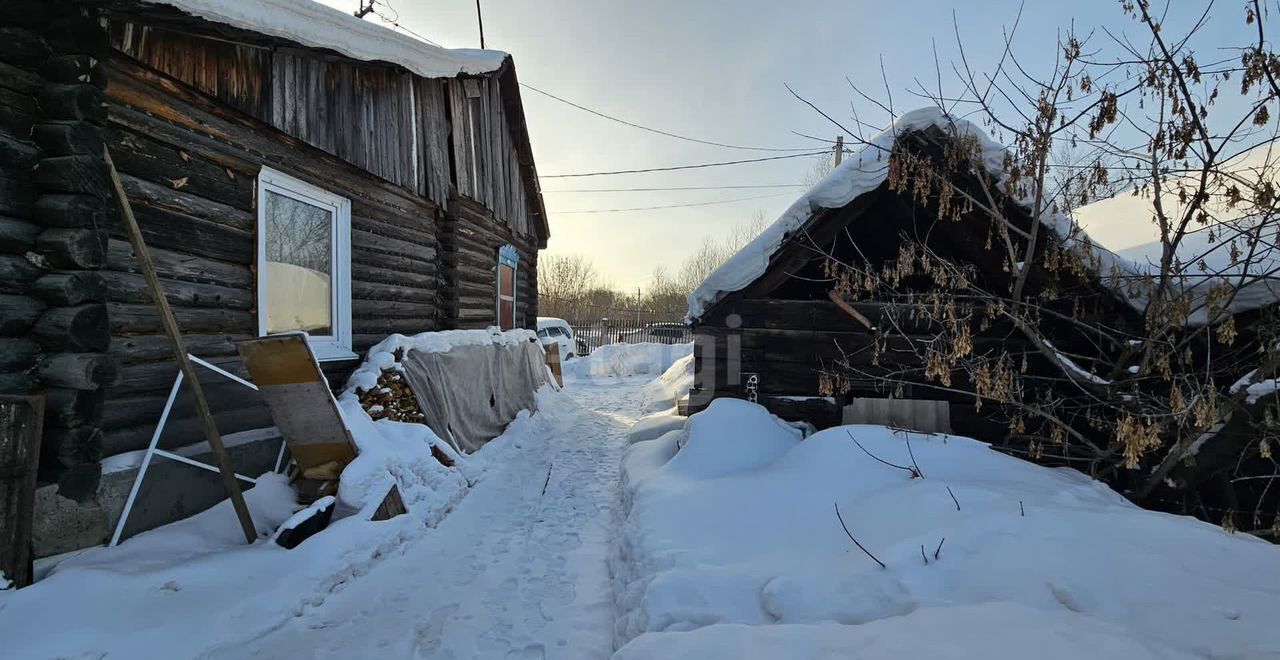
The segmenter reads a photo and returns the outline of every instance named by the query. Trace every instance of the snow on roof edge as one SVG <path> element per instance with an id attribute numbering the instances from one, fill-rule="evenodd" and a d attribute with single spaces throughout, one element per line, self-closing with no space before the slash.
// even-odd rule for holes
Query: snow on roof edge
<path id="1" fill-rule="evenodd" d="M 744 288 L 766 272 L 770 259 L 790 234 L 808 221 L 816 211 L 842 207 L 861 195 L 875 189 L 886 180 L 888 173 L 888 154 L 900 134 L 930 127 L 970 129 L 978 136 L 986 163 L 993 164 L 991 151 L 997 150 L 1002 157 L 1004 147 L 990 140 L 980 129 L 965 120 L 954 120 L 934 106 L 915 110 L 902 114 L 886 129 L 873 137 L 855 154 L 849 157 L 805 193 L 776 220 L 705 279 L 688 297 L 689 306 L 685 321 L 695 321 L 713 304 L 728 294 Z M 995 160 L 996 165 L 1003 161 Z"/>
<path id="2" fill-rule="evenodd" d="M 449 49 L 435 46 L 312 0 L 261 0 L 234 2 L 223 0 L 142 0 L 150 4 L 165 5 L 209 21 L 289 40 L 306 46 L 330 49 L 361 61 L 384 61 L 401 66 L 418 75 L 428 78 L 454 77 L 462 74 L 479 75 L 497 71 L 509 55 L 501 50 Z"/>
<path id="3" fill-rule="evenodd" d="M 877 188 L 888 177 L 888 155 L 899 136 L 914 131 L 937 127 L 953 135 L 972 135 L 977 139 L 984 166 L 989 173 L 998 176 L 1001 188 L 1008 174 L 1004 172 L 1005 147 L 992 139 L 979 127 L 968 120 L 953 118 L 937 107 L 925 107 L 902 114 L 887 128 L 867 141 L 858 152 L 844 161 L 805 193 L 776 220 L 707 277 L 688 297 L 687 324 L 697 321 L 707 309 L 728 294 L 743 289 L 765 273 L 772 257 L 792 233 L 801 227 L 818 211 L 843 207 L 859 196 Z M 1100 282 L 1136 311 L 1142 312 L 1147 306 L 1147 294 L 1133 291 L 1129 285 L 1134 279 L 1151 276 L 1149 268 L 1107 249 L 1091 239 L 1086 231 L 1064 213 L 1043 213 L 1041 221 L 1068 249 L 1085 252 L 1098 266 L 1097 275 Z M 1239 289 L 1229 306 L 1232 313 L 1246 312 L 1280 300 L 1280 283 L 1257 282 Z M 1201 306 L 1188 319 L 1188 325 L 1202 325 L 1208 322 L 1208 311 Z M 1202 297 L 1217 280 L 1203 279 L 1187 287 Z M 1018 201 L 1025 208 L 1032 207 L 1028 199 Z"/>

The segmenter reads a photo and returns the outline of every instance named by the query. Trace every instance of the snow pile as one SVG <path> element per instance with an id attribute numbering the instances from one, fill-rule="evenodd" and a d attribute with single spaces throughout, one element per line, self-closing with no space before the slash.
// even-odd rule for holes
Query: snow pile
<path id="1" fill-rule="evenodd" d="M 794 447 L 801 439 L 801 432 L 785 423 L 760 406 L 740 399 L 722 398 L 712 402 L 706 411 L 690 418 L 685 427 L 689 439 L 680 451 L 665 467 L 671 475 L 698 480 L 711 479 L 756 468 L 771 463 Z"/>
<path id="2" fill-rule="evenodd" d="M 646 385 L 642 395 L 641 407 L 644 412 L 657 412 L 673 408 L 681 398 L 688 394 L 694 383 L 694 360 L 693 355 L 689 354 L 677 360 L 660 376 Z"/>
<path id="3" fill-rule="evenodd" d="M 359 451 L 357 458 L 343 470 L 338 499 L 347 505 L 370 512 L 377 507 L 392 483 L 397 484 L 406 506 L 418 512 L 428 524 L 434 524 L 466 490 L 475 469 L 468 457 L 463 457 L 425 424 L 372 418 L 360 403 L 357 392 L 377 387 L 379 375 L 385 370 L 402 370 L 398 359 L 409 351 L 446 352 L 460 346 L 506 345 L 537 340 L 535 332 L 522 329 L 502 331 L 492 327 L 485 330 L 454 330 L 421 333 L 413 336 L 393 334 L 369 349 L 366 359 L 352 374 L 338 400 L 339 409 Z M 452 460 L 454 467 L 445 467 L 432 453 L 433 446 Z"/>
<path id="4" fill-rule="evenodd" d="M 497 71 L 507 57 L 506 53 L 490 50 L 448 49 L 432 45 L 312 0 L 256 0 L 252 2 L 228 2 L 224 0 L 145 0 L 154 4 L 166 5 L 206 20 L 289 40 L 304 46 L 330 49 L 360 61 L 382 61 L 399 65 L 418 75 L 429 78 L 454 77 L 463 74 L 477 75 Z"/>
<path id="5" fill-rule="evenodd" d="M 651 414 L 637 420 L 628 433 L 628 443 L 633 444 L 655 439 L 664 435 L 669 432 L 683 430 L 688 418 L 674 413 L 673 410 L 667 410 L 662 412 Z"/>
<path id="6" fill-rule="evenodd" d="M 677 344 L 643 343 L 633 344 L 618 343 L 603 346 L 593 351 L 589 356 L 568 360 L 563 366 L 564 376 L 572 378 L 608 377 L 622 377 L 664 374 L 676 361 L 693 354 L 693 343 Z"/>
<path id="7" fill-rule="evenodd" d="M 968 120 L 951 117 L 935 106 L 903 113 L 885 130 L 871 138 L 857 153 L 850 156 L 797 200 L 776 220 L 705 279 L 688 297 L 687 321 L 698 320 L 707 308 L 728 294 L 742 289 L 765 273 L 771 258 L 789 237 L 820 210 L 840 208 L 880 186 L 887 179 L 889 155 L 898 136 L 935 127 L 954 135 L 971 135 L 977 139 L 980 160 L 988 172 L 999 176 L 1001 188 L 1008 174 L 1004 172 L 1005 147 L 988 137 L 982 129 Z M 1132 290 L 1135 281 L 1148 279 L 1153 271 L 1149 264 L 1140 264 L 1101 247 L 1066 214 L 1045 212 L 1041 220 L 1063 246 L 1084 256 L 1098 265 L 1097 276 L 1114 294 L 1139 312 L 1147 306 L 1147 294 Z M 1245 286 L 1232 299 L 1230 309 L 1234 312 L 1247 311 L 1275 301 L 1280 295 L 1280 284 L 1268 281 Z M 1220 278 L 1189 278 L 1185 286 L 1203 296 Z M 1207 311 L 1198 308 L 1188 321 L 1194 325 L 1206 323 Z M 1023 207 L 1029 209 L 1033 206 L 1029 199 L 1022 199 Z"/>
<path id="8" fill-rule="evenodd" d="M 459 455 L 425 424 L 395 421 L 388 419 L 373 420 L 363 408 L 354 394 L 344 392 L 339 398 L 339 409 L 358 449 L 358 455 L 342 472 L 339 489 L 339 500 L 344 504 L 371 514 L 383 499 L 393 482 L 397 485 L 406 506 L 430 524 L 434 524 L 465 492 L 472 477 L 470 460 Z M 432 454 L 432 447 L 438 448 L 453 460 L 454 467 L 446 467 Z"/>
<path id="9" fill-rule="evenodd" d="M 991 450 L 986 444 L 963 437 L 896 432 L 880 426 L 849 426 L 826 430 L 801 441 L 795 431 L 752 403 L 720 399 L 681 428 L 630 446 L 623 460 L 625 520 L 610 564 L 615 578 L 617 658 L 710 658 L 847 657 L 853 648 L 863 660 L 906 658 L 1118 658 L 1275 657 L 1280 651 L 1280 629 L 1273 624 L 1280 598 L 1280 550 L 1264 541 L 1188 518 L 1143 510 L 1074 470 L 1044 468 Z M 836 506 L 849 531 L 876 559 L 857 549 L 836 518 Z M 918 465 L 923 479 L 872 457 L 902 466 Z"/>
<path id="10" fill-rule="evenodd" d="M 260 637 L 320 608 L 331 595 L 388 558 L 403 554 L 406 544 L 423 541 L 461 491 L 440 492 L 432 499 L 411 488 L 405 499 L 410 513 L 377 523 L 358 515 L 346 516 L 290 551 L 270 542 L 267 536 L 295 512 L 293 492 L 281 476 L 267 474 L 245 495 L 263 540 L 247 546 L 228 501 L 191 518 L 140 534 L 113 548 L 94 548 L 61 562 L 43 581 L 0 598 L 0 632 L 5 658 L 100 657 L 141 658 L 148 657 L 181 658 L 209 657 Z M 563 395 L 544 387 L 538 394 L 539 415 L 521 414 L 500 436 L 466 459 L 471 485 L 485 480 L 493 467 L 517 460 L 522 453 L 542 447 L 550 433 L 560 433 L 570 422 Z M 403 425 L 367 422 L 389 436 Z M 349 417 L 354 412 L 345 404 L 342 411 Z M 468 480 L 459 480 L 458 488 L 468 488 Z"/>

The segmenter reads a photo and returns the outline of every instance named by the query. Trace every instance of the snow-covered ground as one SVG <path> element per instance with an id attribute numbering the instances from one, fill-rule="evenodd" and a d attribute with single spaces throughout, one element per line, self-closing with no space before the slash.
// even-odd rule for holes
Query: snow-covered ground
<path id="1" fill-rule="evenodd" d="M 484 478 L 437 527 L 327 597 L 325 603 L 260 634 L 223 643 L 203 658 L 608 658 L 612 650 L 612 598 L 606 560 L 615 523 L 619 461 L 638 395 L 646 379 L 620 379 L 605 385 L 568 390 L 562 395 L 543 397 L 536 419 L 543 418 L 537 437 L 531 437 L 489 469 Z"/>
<path id="2" fill-rule="evenodd" d="M 881 426 L 854 426 L 825 430 L 806 439 L 753 403 L 721 399 L 683 425 L 668 418 L 668 432 L 655 438 L 663 418 L 651 418 L 625 456 L 623 469 L 625 518 L 611 563 L 616 580 L 618 659 L 859 658 L 1280 658 L 1280 549 L 1263 541 L 1188 518 L 1140 510 L 1103 485 L 1072 470 L 1043 468 L 999 453 L 980 442 L 955 436 L 898 433 Z"/>
<path id="3" fill-rule="evenodd" d="M 293 550 L 282 549 L 264 538 L 294 512 L 291 493 L 281 477 L 266 476 L 246 496 L 265 541 L 246 547 L 227 502 L 190 519 L 136 536 L 114 549 L 95 549 L 63 562 L 41 583 L 20 591 L 0 592 L 0 658 L 194 658 L 608 657 L 612 650 L 613 599 L 606 561 L 615 527 L 620 458 L 648 381 L 678 357 L 682 349 L 658 346 L 628 350 L 630 368 L 612 361 L 611 376 L 574 380 L 561 393 L 544 386 L 534 416 L 522 414 L 501 436 L 451 470 L 431 459 L 426 432 L 410 432 L 408 424 L 369 421 L 349 396 L 342 396 L 343 412 L 355 435 L 421 446 L 412 451 L 377 451 L 368 462 L 393 468 L 411 513 L 382 523 L 346 517 Z M 376 470 L 359 470 L 362 483 Z M 648 375 L 631 377 L 626 367 Z"/>
<path id="4" fill-rule="evenodd" d="M 778 658 L 1013 658 L 1280 658 L 1280 550 L 1262 541 L 1183 517 L 1144 511 L 1073 470 L 1041 468 L 958 436 L 906 434 L 875 426 L 840 427 L 808 436 L 747 401 L 722 400 L 686 421 L 670 408 L 692 375 L 682 348 L 654 347 L 607 351 L 575 365 L 562 392 L 543 388 L 535 415 L 525 415 L 455 470 L 415 468 L 409 482 L 419 489 L 408 514 L 380 524 L 348 516 L 290 552 L 265 541 L 246 548 L 228 505 L 69 560 L 33 588 L 0 593 L 0 658 L 614 658 L 618 660 Z M 268 476 L 246 495 L 264 533 L 293 512 L 284 480 Z"/>

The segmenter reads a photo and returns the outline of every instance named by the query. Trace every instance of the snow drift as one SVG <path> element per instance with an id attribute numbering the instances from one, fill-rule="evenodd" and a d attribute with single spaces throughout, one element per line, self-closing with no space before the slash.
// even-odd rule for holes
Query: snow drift
<path id="1" fill-rule="evenodd" d="M 614 630 L 620 658 L 723 658 L 846 657 L 852 648 L 864 659 L 1031 657 L 1151 658 L 1280 656 L 1280 630 L 1273 622 L 1280 602 L 1280 553 L 1274 545 L 1192 519 L 1144 510 L 1074 470 L 1045 468 L 998 453 L 983 443 L 963 437 L 899 432 L 874 425 L 828 429 L 801 441 L 795 431 L 752 403 L 720 399 L 684 426 L 630 446 L 623 460 L 625 518 L 612 560 L 618 618 Z M 836 518 L 837 505 L 849 531 L 876 559 L 857 549 Z M 918 465 L 923 479 L 872 457 L 902 466 Z"/>
<path id="2" fill-rule="evenodd" d="M 571 378 L 608 377 L 623 377 L 662 374 L 678 360 L 693 354 L 693 343 L 677 344 L 643 343 L 635 344 L 617 343 L 603 346 L 592 352 L 589 356 L 568 360 L 563 367 L 564 376 Z"/>
<path id="3" fill-rule="evenodd" d="M 694 383 L 694 356 L 690 354 L 678 359 L 657 378 L 646 385 L 642 394 L 641 407 L 642 411 L 648 413 L 668 410 L 675 407 L 678 401 L 688 394 Z"/>

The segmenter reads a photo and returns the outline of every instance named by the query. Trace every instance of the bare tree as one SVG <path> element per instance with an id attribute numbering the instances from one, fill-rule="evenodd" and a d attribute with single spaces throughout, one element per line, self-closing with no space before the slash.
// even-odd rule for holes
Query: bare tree
<path id="1" fill-rule="evenodd" d="M 583 255 L 553 255 L 542 257 L 538 265 L 538 279 L 540 312 L 544 315 L 571 318 L 580 315 L 582 307 L 589 304 L 588 299 L 592 291 L 597 288 L 599 276 L 593 264 Z"/>
<path id="2" fill-rule="evenodd" d="M 896 256 L 876 262 L 851 254 L 828 254 L 834 294 L 852 302 L 877 302 L 873 365 L 846 359 L 825 372 L 823 385 L 835 394 L 869 380 L 900 394 L 905 388 L 972 395 L 975 407 L 1005 419 L 1004 449 L 1032 458 L 1081 467 L 1143 503 L 1186 511 L 1262 533 L 1280 531 L 1280 468 L 1272 457 L 1279 415 L 1274 394 L 1280 331 L 1272 303 L 1280 261 L 1273 252 L 1280 229 L 1276 190 L 1276 122 L 1270 113 L 1280 99 L 1280 61 L 1266 39 L 1267 12 L 1257 1 L 1246 4 L 1233 54 L 1204 62 L 1193 46 L 1209 15 L 1207 7 L 1177 34 L 1145 0 L 1124 0 L 1119 7 L 1141 37 L 1106 32 L 1110 56 L 1070 29 L 1062 32 L 1055 65 L 1041 77 L 1026 70 L 1012 52 L 1013 29 L 1005 35 L 1005 54 L 992 72 L 973 71 L 960 42 L 959 95 L 921 88 L 915 92 L 948 112 L 968 116 L 1008 146 L 995 160 L 967 121 L 954 123 L 937 135 L 897 141 L 887 158 L 890 190 L 941 220 L 977 223 L 1003 276 L 998 278 L 924 235 L 902 235 Z M 1119 190 L 1148 199 L 1160 249 L 1148 267 L 1137 268 L 1094 246 L 1064 213 Z M 1132 307 L 1134 323 L 1105 310 Z M 891 349 L 915 358 L 879 361 Z"/>

